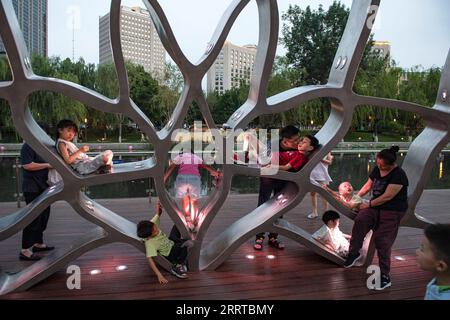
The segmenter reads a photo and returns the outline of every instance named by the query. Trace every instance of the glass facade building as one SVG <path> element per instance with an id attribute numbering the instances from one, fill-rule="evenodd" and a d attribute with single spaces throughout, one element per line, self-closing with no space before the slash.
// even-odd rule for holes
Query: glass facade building
<path id="1" fill-rule="evenodd" d="M 48 0 L 12 0 L 13 5 L 23 34 L 26 45 L 30 54 L 38 54 L 44 56 L 48 56 Z M 0 38 L 0 51 L 6 51 L 3 44 Z"/>

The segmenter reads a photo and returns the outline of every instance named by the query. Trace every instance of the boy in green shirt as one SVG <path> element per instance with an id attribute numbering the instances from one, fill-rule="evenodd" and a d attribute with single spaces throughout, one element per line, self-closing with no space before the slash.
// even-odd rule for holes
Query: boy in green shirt
<path id="1" fill-rule="evenodd" d="M 159 254 L 168 259 L 173 265 L 170 272 L 177 277 L 183 279 L 188 277 L 186 273 L 187 270 L 186 263 L 188 253 L 186 243 L 186 241 L 182 240 L 179 232 L 175 225 L 173 228 L 168 238 L 160 229 L 160 218 L 162 210 L 158 203 L 158 211 L 151 221 L 140 221 L 137 227 L 137 235 L 145 241 L 146 254 L 149 265 L 157 277 L 160 284 L 166 284 L 168 281 L 161 273 L 152 259 Z"/>

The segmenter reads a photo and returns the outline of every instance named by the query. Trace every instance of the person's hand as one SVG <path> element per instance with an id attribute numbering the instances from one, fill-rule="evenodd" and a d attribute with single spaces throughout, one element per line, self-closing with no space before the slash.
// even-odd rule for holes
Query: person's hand
<path id="1" fill-rule="evenodd" d="M 90 149 L 88 145 L 85 145 L 80 148 L 80 149 L 83 153 L 87 153 Z"/>
<path id="2" fill-rule="evenodd" d="M 369 208 L 369 203 L 363 202 L 360 206 L 359 208 L 360 210 Z"/>
<path id="3" fill-rule="evenodd" d="M 47 169 L 53 169 L 53 168 L 51 164 L 47 163 Z"/>
<path id="4" fill-rule="evenodd" d="M 168 280 L 161 274 L 160 274 L 156 277 L 158 277 L 158 282 L 161 284 L 167 284 L 168 282 Z"/>
<path id="5" fill-rule="evenodd" d="M 157 210 L 157 214 L 161 216 L 162 212 L 162 206 L 160 201 L 159 199 L 156 206 Z"/>

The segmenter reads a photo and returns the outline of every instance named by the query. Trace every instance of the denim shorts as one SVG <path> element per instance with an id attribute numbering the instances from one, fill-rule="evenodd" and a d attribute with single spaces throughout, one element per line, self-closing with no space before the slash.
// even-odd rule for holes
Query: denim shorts
<path id="1" fill-rule="evenodd" d="M 199 198 L 201 193 L 201 177 L 196 175 L 178 175 L 175 182 L 175 190 L 177 198 L 183 198 L 188 195 L 195 199 Z"/>

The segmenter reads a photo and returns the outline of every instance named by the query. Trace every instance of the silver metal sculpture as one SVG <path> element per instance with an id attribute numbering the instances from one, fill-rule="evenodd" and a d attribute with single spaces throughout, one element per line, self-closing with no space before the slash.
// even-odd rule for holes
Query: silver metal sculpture
<path id="1" fill-rule="evenodd" d="M 49 189 L 31 204 L 15 213 L 0 219 L 0 241 L 17 233 L 37 217 L 44 208 L 59 200 L 66 200 L 79 215 L 97 226 L 67 248 L 58 250 L 17 274 L 0 274 L 0 295 L 27 289 L 43 280 L 88 251 L 113 242 L 127 243 L 144 252 L 143 242 L 136 236 L 136 225 L 90 199 L 81 192 L 82 187 L 150 177 L 154 178 L 158 195 L 164 207 L 184 237 L 194 239 L 189 258 L 190 268 L 195 271 L 216 269 L 242 244 L 258 232 L 267 231 L 277 232 L 294 240 L 339 265 L 343 265 L 343 259 L 312 239 L 311 235 L 300 227 L 278 218 L 299 204 L 308 192 L 318 192 L 343 214 L 353 220 L 355 214 L 336 201 L 331 195 L 310 182 L 309 176 L 315 165 L 340 142 L 349 129 L 355 108 L 361 105 L 371 105 L 408 111 L 419 115 L 426 121 L 426 128 L 411 145 L 403 166 L 410 180 L 408 213 L 401 226 L 423 228 L 431 222 L 415 214 L 415 209 L 436 157 L 449 140 L 450 104 L 448 94 L 450 83 L 450 53 L 443 71 L 436 103 L 432 109 L 412 103 L 357 95 L 352 90 L 355 77 L 370 34 L 376 8 L 381 0 L 354 0 L 349 19 L 331 70 L 328 84 L 296 88 L 267 98 L 267 85 L 272 69 L 279 35 L 279 14 L 276 0 L 256 0 L 259 12 L 259 44 L 248 100 L 231 117 L 226 126 L 234 129 L 244 129 L 250 121 L 261 115 L 284 112 L 312 99 L 329 97 L 332 107 L 330 117 L 317 135 L 324 146 L 299 173 L 280 172 L 271 178 L 291 181 L 281 193 L 234 223 L 210 242 L 202 245 L 209 226 L 227 198 L 234 175 L 261 176 L 260 170 L 233 164 L 223 164 L 223 179 L 200 212 L 203 218 L 195 235 L 186 228 L 183 214 L 168 194 L 163 181 L 164 170 L 172 144 L 171 135 L 176 128 L 180 128 L 192 102 L 196 101 L 209 128 L 217 128 L 201 88 L 201 81 L 216 59 L 234 22 L 250 0 L 236 0 L 231 3 L 220 22 L 202 58 L 195 64 L 189 61 L 181 50 L 158 0 L 144 0 L 165 48 L 184 76 L 185 84 L 181 97 L 169 122 L 161 131 L 157 131 L 152 123 L 130 98 L 130 89 L 122 51 L 120 35 L 121 0 L 111 0 L 110 32 L 114 60 L 120 88 L 119 98 L 113 100 L 71 82 L 38 76 L 33 73 L 30 59 L 10 0 L 0 0 L 0 33 L 5 45 L 13 76 L 13 82 L 0 82 L 0 97 L 9 102 L 17 131 L 32 147 L 62 175 L 64 181 Z M 35 91 L 51 91 L 65 95 L 102 112 L 121 113 L 133 120 L 149 138 L 156 151 L 154 158 L 139 162 L 115 166 L 115 174 L 79 176 L 63 162 L 53 149 L 54 142 L 39 128 L 26 104 L 27 97 Z M 365 259 L 366 266 L 372 261 L 374 251 L 372 246 Z M 157 262 L 165 268 L 170 267 L 166 260 L 160 258 Z"/>

